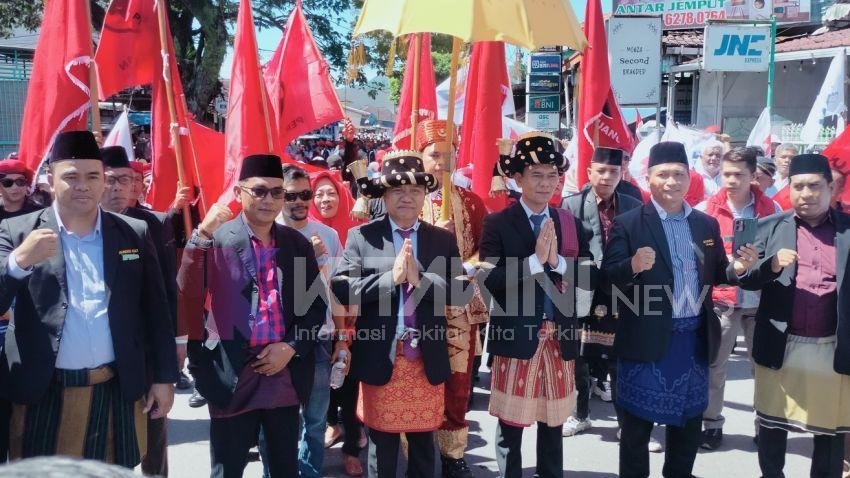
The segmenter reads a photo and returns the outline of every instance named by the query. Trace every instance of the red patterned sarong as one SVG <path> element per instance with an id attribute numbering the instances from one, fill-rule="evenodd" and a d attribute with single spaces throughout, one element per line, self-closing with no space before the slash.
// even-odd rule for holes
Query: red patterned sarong
<path id="1" fill-rule="evenodd" d="M 400 352 L 396 357 L 392 376 L 389 382 L 382 386 L 369 385 L 361 382 L 357 406 L 357 417 L 370 428 L 389 433 L 405 433 L 434 431 L 442 424 L 444 413 L 444 385 L 432 386 L 426 376 L 422 358 L 412 361 L 407 359 Z"/>
<path id="2" fill-rule="evenodd" d="M 540 342 L 534 356 L 528 360 L 495 356 L 491 372 L 492 381 L 489 410 L 491 414 L 508 423 L 517 426 L 528 426 L 536 422 L 541 422 L 551 427 L 560 426 L 569 418 L 576 404 L 576 398 L 574 376 L 574 362 L 562 360 L 558 341 L 554 334 L 555 328 L 552 322 L 544 321 L 540 331 Z"/>

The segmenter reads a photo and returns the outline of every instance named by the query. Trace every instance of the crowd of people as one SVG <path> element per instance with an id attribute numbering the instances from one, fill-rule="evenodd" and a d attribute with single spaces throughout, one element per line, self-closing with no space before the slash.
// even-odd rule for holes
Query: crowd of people
<path id="1" fill-rule="evenodd" d="M 470 430 L 466 420 L 473 380 L 485 348 L 490 357 L 489 412 L 497 421 L 495 455 L 501 477 L 520 478 L 524 429 L 536 426 L 536 477 L 560 477 L 564 471 L 563 440 L 592 428 L 590 396 L 614 402 L 618 427 L 620 477 L 648 477 L 650 451 L 665 451 L 663 476 L 691 477 L 698 450 L 723 446 L 725 368 L 740 333 L 744 336 L 754 376 L 754 434 L 762 476 L 782 477 L 788 431 L 812 435 L 811 476 L 837 478 L 846 471 L 845 438 L 850 430 L 850 299 L 845 275 L 850 254 L 850 215 L 839 199 L 846 178 L 821 154 L 801 154 L 794 145 L 778 145 L 772 158 L 757 148 L 707 142 L 693 165 L 682 143 L 660 142 L 650 149 L 645 178 L 630 177 L 623 151 L 598 147 L 587 169 L 588 184 L 574 192 L 564 183 L 569 164 L 560 141 L 544 132 L 530 132 L 506 143 L 493 174 L 509 182 L 507 207 L 489 212 L 486 202 L 445 173 L 458 141 L 440 120 L 419 122 L 412 150 L 393 150 L 388 143 L 344 139 L 301 142 L 286 151 L 295 163 L 268 153 L 243 157 L 232 205 L 215 204 L 184 227 L 184 205 L 197 212 L 190 190 L 182 188 L 168 211 L 153 211 L 143 202 L 150 172 L 120 147 L 100 147 L 91 132 L 73 131 L 58 134 L 47 159 L 50 200 L 32 195 L 33 172 L 17 159 L 0 160 L 0 307 L 5 341 L 0 368 L 0 458 L 13 460 L 61 454 L 140 468 L 147 475 L 168 476 L 166 423 L 176 387 L 196 387 L 190 404 L 208 407 L 211 477 L 242 477 L 252 448 L 258 446 L 265 477 L 322 477 L 325 449 L 341 440 L 347 476 L 394 477 L 473 476 L 465 457 Z M 665 426 L 666 450 L 650 438 L 654 425 Z M 352 214 L 357 199 L 370 201 L 369 218 Z M 372 165 L 359 173 L 354 162 Z"/>

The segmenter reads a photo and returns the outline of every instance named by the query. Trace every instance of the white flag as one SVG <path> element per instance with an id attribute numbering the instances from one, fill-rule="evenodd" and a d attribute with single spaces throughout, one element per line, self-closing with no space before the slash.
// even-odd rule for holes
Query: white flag
<path id="1" fill-rule="evenodd" d="M 468 73 L 468 65 L 458 69 L 457 76 L 454 121 L 456 125 L 461 125 L 463 120 L 464 107 L 465 103 L 466 81 Z M 446 79 L 436 87 L 436 91 L 438 118 L 443 119 L 447 119 L 450 79 Z M 512 91 L 509 85 L 502 84 L 502 88 L 505 99 L 502 105 L 502 116 L 511 116 L 516 114 L 515 105 Z"/>
<path id="2" fill-rule="evenodd" d="M 635 179 L 641 189 L 645 191 L 649 190 L 648 184 L 646 179 L 648 168 L 649 151 L 653 146 L 659 142 L 659 135 L 653 131 L 638 143 L 633 152 L 629 162 L 629 172 L 631 177 Z"/>
<path id="3" fill-rule="evenodd" d="M 678 142 L 683 144 L 688 155 L 689 164 L 692 169 L 698 164 L 703 144 L 715 138 L 714 135 L 705 131 L 668 121 L 664 133 L 661 138 L 661 141 L 669 141 Z"/>
<path id="4" fill-rule="evenodd" d="M 128 116 L 128 112 L 124 111 L 117 119 L 114 124 L 113 127 L 104 141 L 104 147 L 111 146 L 122 146 L 126 151 L 129 161 L 134 161 L 133 143 Z"/>
<path id="5" fill-rule="evenodd" d="M 838 116 L 836 123 L 836 135 L 843 131 L 845 120 L 843 116 L 846 111 L 844 95 L 845 71 L 845 55 L 843 49 L 831 62 L 823 84 L 801 131 L 801 141 L 810 145 L 817 143 L 820 132 L 824 125 L 824 120 L 830 117 Z"/>
<path id="6" fill-rule="evenodd" d="M 772 147 L 772 132 L 771 115 L 768 108 L 766 106 L 762 111 L 747 140 L 747 146 L 754 146 L 761 147 L 767 155 L 770 155 Z"/>

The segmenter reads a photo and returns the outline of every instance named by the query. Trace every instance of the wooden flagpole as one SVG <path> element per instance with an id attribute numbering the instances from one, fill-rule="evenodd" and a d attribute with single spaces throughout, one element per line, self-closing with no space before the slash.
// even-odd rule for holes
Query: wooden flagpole
<path id="1" fill-rule="evenodd" d="M 178 190 L 186 186 L 182 147 L 180 140 L 180 126 L 178 122 L 176 103 L 172 86 L 171 70 L 168 63 L 177 59 L 170 58 L 168 45 L 167 30 L 167 0 L 158 0 L 156 4 L 160 43 L 163 62 L 163 69 L 162 73 L 166 88 L 166 94 L 170 118 L 170 134 L 175 153 L 178 181 Z M 189 239 L 193 231 L 190 209 L 188 205 L 182 208 L 185 239 Z"/>
<path id="2" fill-rule="evenodd" d="M 453 38 L 450 72 L 449 91 L 447 114 L 447 125 L 446 130 L 447 138 L 446 142 L 440 145 L 448 155 L 449 160 L 443 173 L 442 188 L 441 220 L 446 221 L 452 217 L 451 200 L 451 181 L 452 175 L 456 166 L 456 161 L 452 144 L 454 136 L 455 124 L 454 118 L 459 58 L 462 45 L 462 41 L 458 38 Z"/>

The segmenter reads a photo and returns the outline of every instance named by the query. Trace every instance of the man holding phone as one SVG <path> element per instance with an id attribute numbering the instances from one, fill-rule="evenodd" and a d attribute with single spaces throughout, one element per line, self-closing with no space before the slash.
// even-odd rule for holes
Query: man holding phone
<path id="1" fill-rule="evenodd" d="M 718 220 L 726 254 L 731 261 L 733 251 L 748 243 L 754 243 L 758 219 L 781 211 L 777 204 L 763 193 L 760 188 L 751 184 L 757 168 L 757 150 L 746 147 L 737 147 L 723 154 L 720 171 L 722 189 L 695 207 Z M 712 294 L 715 312 L 720 319 L 721 335 L 718 356 L 709 366 L 709 404 L 703 415 L 703 430 L 700 448 L 712 450 L 718 448 L 723 440 L 722 430 L 725 420 L 722 414 L 726 379 L 726 365 L 740 331 L 744 334 L 747 350 L 751 353 L 756 309 L 759 302 L 759 293 L 730 286 L 714 288 Z"/>

